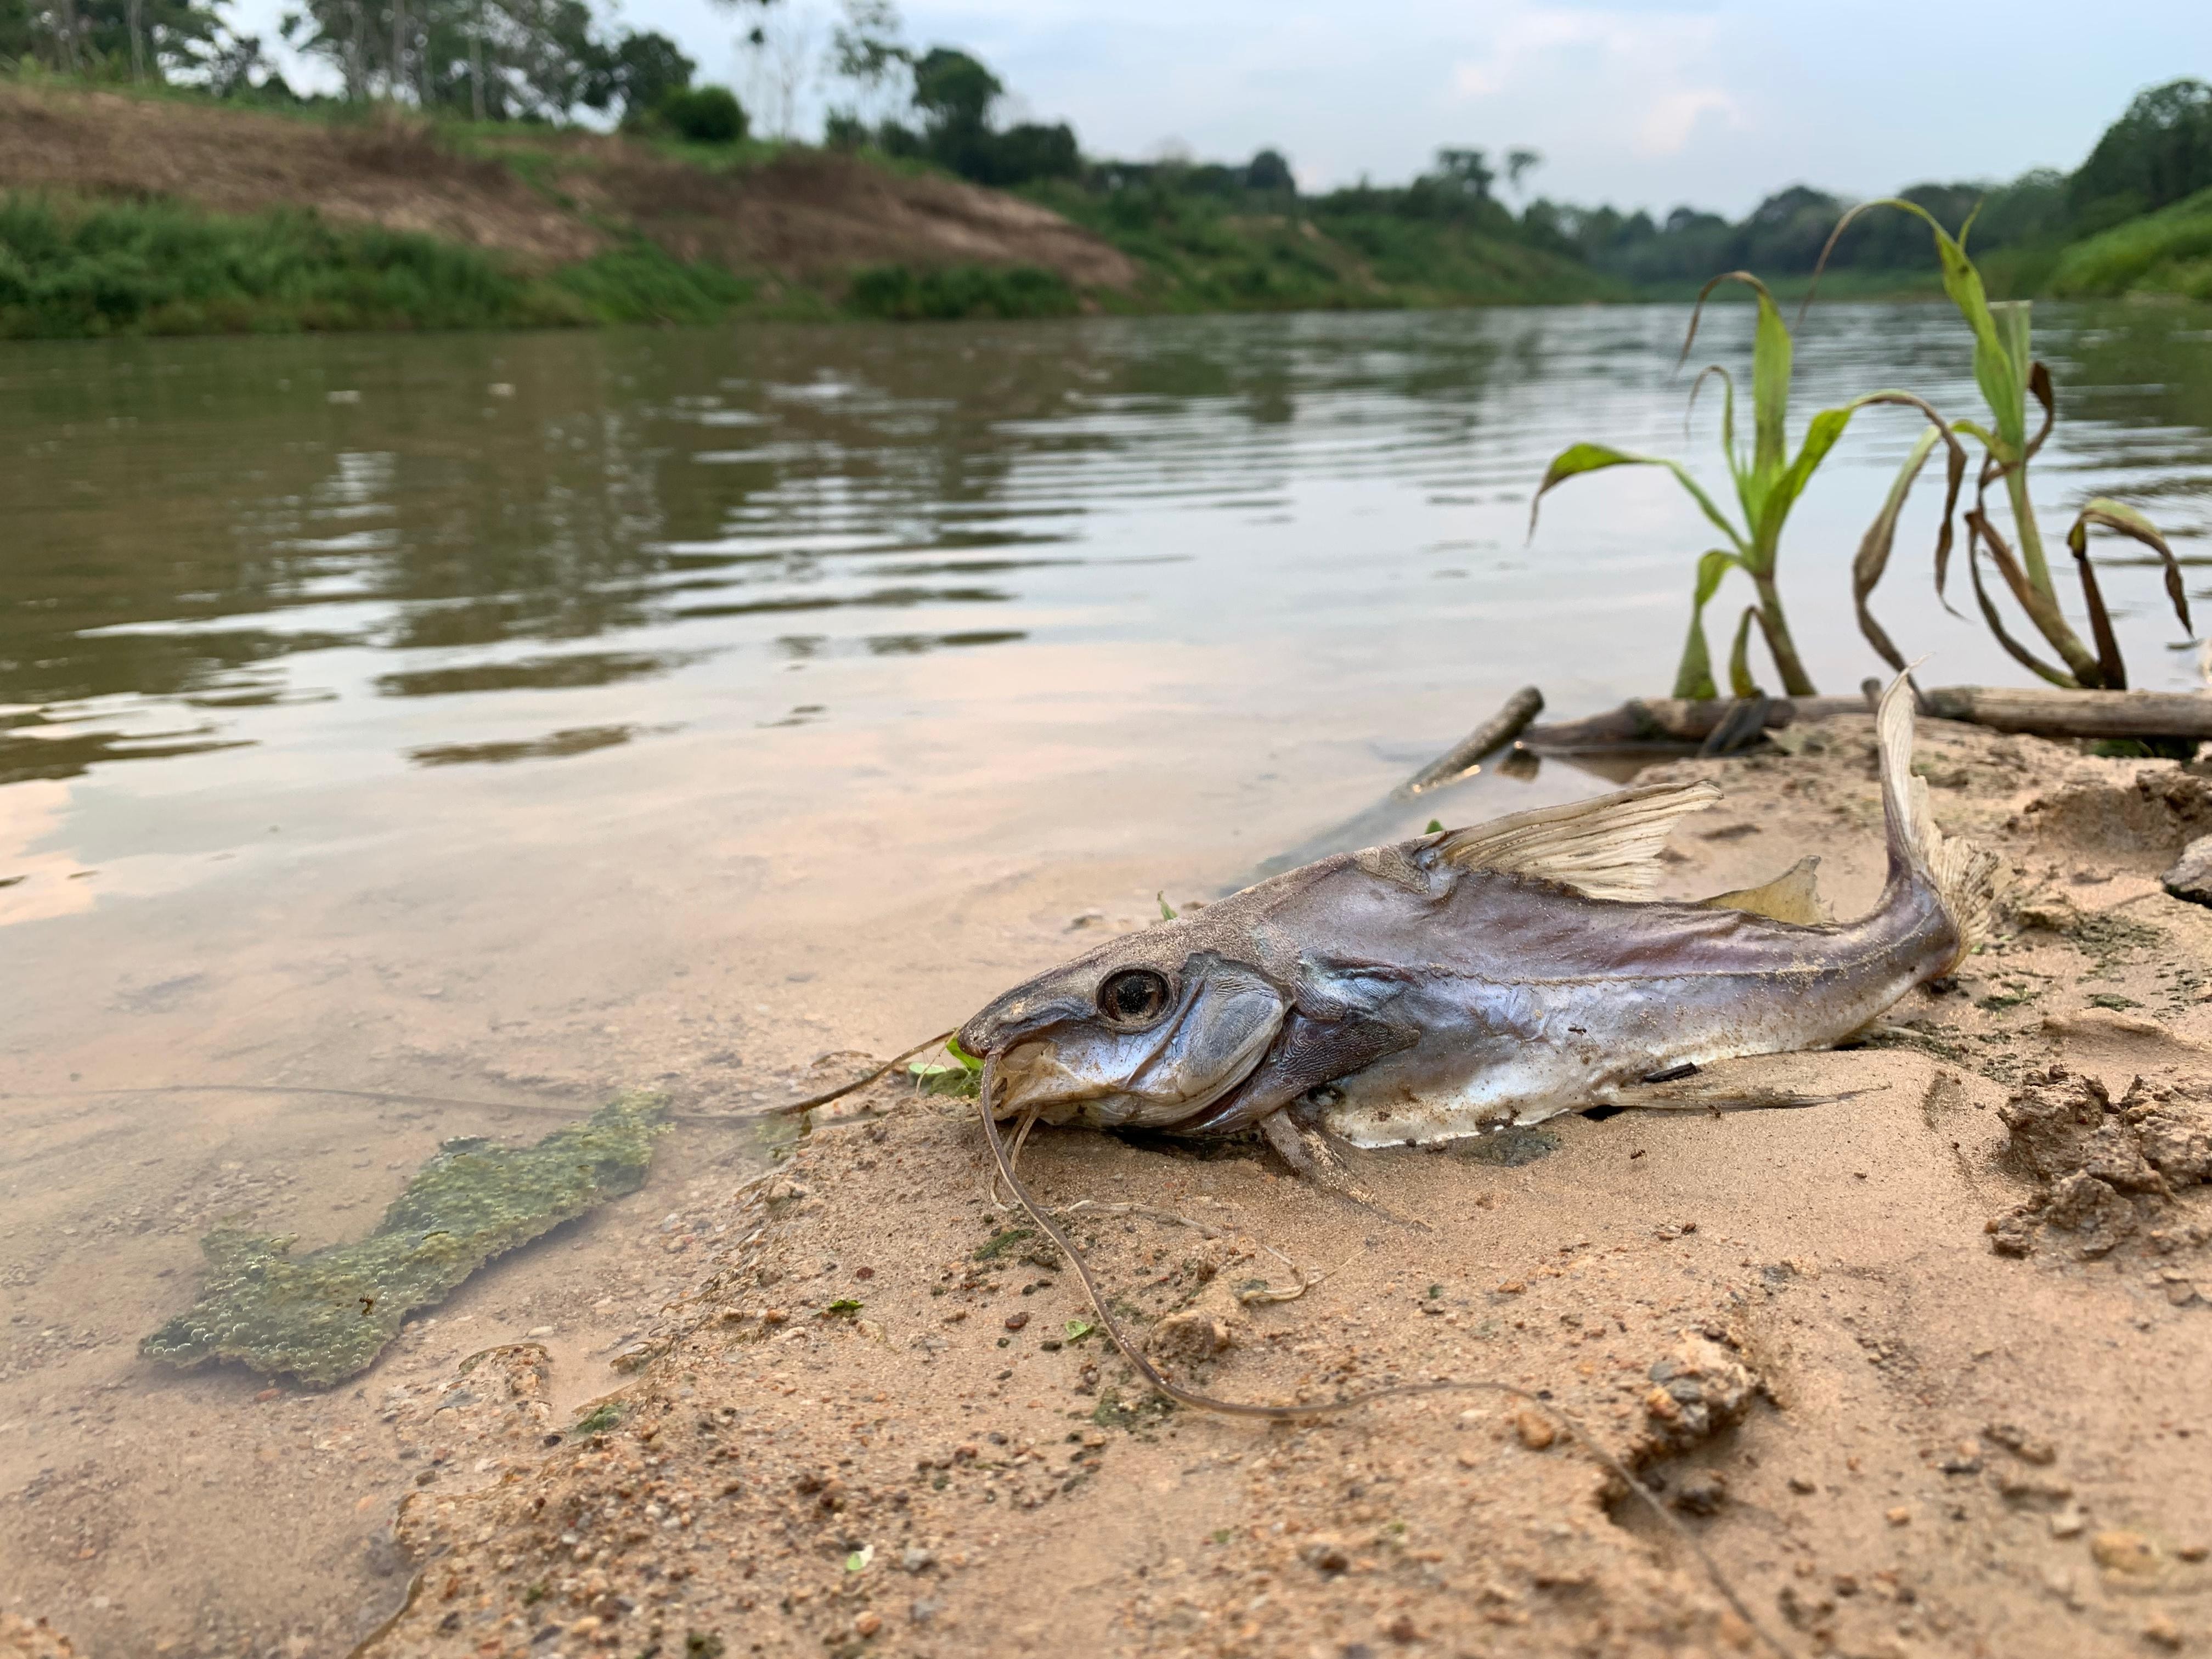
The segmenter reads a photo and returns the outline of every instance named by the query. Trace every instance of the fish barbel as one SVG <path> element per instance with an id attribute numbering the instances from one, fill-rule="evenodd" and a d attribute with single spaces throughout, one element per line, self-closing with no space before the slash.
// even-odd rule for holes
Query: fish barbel
<path id="1" fill-rule="evenodd" d="M 1721 798 L 1711 781 L 1656 785 L 1326 859 L 1263 881 L 1197 912 L 1104 945 L 1000 996 L 957 1033 L 968 1054 L 992 1058 L 995 1116 L 1213 1137 L 1258 1125 L 1291 1161 L 1328 1134 L 1367 1148 L 1450 1139 L 1635 1097 L 1640 1085 L 1672 1071 L 1737 1056 L 1825 1048 L 1862 1029 L 1917 984 L 1951 971 L 1987 927 L 1996 866 L 1992 855 L 1935 827 L 1923 782 L 1911 774 L 1913 698 L 1902 676 L 1883 696 L 1876 718 L 1888 857 L 1887 883 L 1874 910 L 1849 923 L 1822 920 L 1808 860 L 1767 886 L 1694 902 L 1649 900 L 1659 853 L 1674 823 Z"/>

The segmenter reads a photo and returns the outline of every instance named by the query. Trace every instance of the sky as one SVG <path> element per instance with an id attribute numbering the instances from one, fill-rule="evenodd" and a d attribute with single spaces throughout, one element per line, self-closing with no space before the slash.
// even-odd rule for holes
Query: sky
<path id="1" fill-rule="evenodd" d="M 1182 149 L 1205 159 L 1245 159 L 1263 145 L 1284 151 L 1305 189 L 1410 178 L 1440 145 L 1536 149 L 1545 158 L 1528 188 L 1557 199 L 1663 210 L 1684 203 L 1739 216 L 1772 191 L 1798 181 L 1862 198 L 1926 179 L 2002 179 L 2038 165 L 2072 168 L 2140 88 L 2187 74 L 2212 80 L 2212 4 L 2206 0 L 1880 0 L 1580 4 L 1540 0 L 910 0 L 900 8 L 912 44 L 957 46 L 983 58 L 1014 93 L 1018 114 L 1072 123 L 1086 153 L 1145 159 Z M 702 64 L 702 78 L 732 82 L 744 97 L 755 76 L 732 44 L 756 11 L 707 0 L 622 0 L 624 23 L 670 33 Z M 779 0 L 769 14 L 787 40 L 826 42 L 835 0 Z M 281 0 L 243 0 L 243 16 L 281 10 Z M 801 113 L 818 123 L 819 88 Z"/>

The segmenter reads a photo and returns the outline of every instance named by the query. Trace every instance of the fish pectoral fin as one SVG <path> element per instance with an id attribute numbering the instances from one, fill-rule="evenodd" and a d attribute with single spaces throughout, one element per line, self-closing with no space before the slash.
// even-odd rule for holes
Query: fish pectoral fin
<path id="1" fill-rule="evenodd" d="M 1683 816 L 1705 810 L 1722 799 L 1717 784 L 1703 780 L 1692 782 L 1649 785 L 1567 805 L 1534 810 L 1443 834 L 1432 842 L 1437 854 L 1453 867 L 1531 876 L 1560 882 L 1593 898 L 1632 900 L 1648 898 L 1656 881 L 1658 856 L 1674 823 Z"/>
<path id="2" fill-rule="evenodd" d="M 1830 922 L 1833 919 L 1818 890 L 1816 873 L 1820 859 L 1816 855 L 1805 857 L 1778 877 L 1759 886 L 1730 890 L 1697 902 L 1705 908 L 1733 909 L 1788 923 L 1814 926 Z"/>
<path id="3" fill-rule="evenodd" d="M 1259 1127 L 1266 1139 L 1297 1176 L 1404 1224 L 1430 1231 L 1425 1225 L 1395 1214 L 1358 1180 L 1342 1153 L 1349 1148 L 1319 1127 L 1298 1121 L 1285 1109 L 1274 1112 L 1260 1120 Z"/>
<path id="4" fill-rule="evenodd" d="M 1744 1111 L 1805 1109 L 1849 1101 L 1875 1091 L 1863 1089 L 1817 1094 L 1759 1085 L 1712 1080 L 1702 1076 L 1662 1083 L 1624 1085 L 1612 1091 L 1603 1104 L 1611 1109 L 1719 1114 Z"/>

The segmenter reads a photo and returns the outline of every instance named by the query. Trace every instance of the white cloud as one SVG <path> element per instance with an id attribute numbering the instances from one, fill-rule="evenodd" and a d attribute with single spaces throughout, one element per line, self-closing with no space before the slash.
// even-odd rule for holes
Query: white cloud
<path id="1" fill-rule="evenodd" d="M 1514 110 L 1570 107 L 1597 133 L 1644 157 L 1678 155 L 1707 117 L 1737 130 L 1750 125 L 1742 100 L 1726 86 L 1715 55 L 1722 20 L 1712 13 L 1646 13 L 1540 5 L 1507 10 L 1497 20 L 1480 52 L 1455 63 L 1450 81 L 1456 94 L 1475 105 L 1495 101 Z"/>
<path id="2" fill-rule="evenodd" d="M 1685 89 L 1666 94 L 1656 102 L 1639 128 L 1639 151 L 1649 156 L 1672 156 L 1683 151 L 1701 120 L 1709 114 L 1723 118 L 1726 126 L 1741 129 L 1747 125 L 1737 100 L 1729 93 L 1714 88 Z"/>

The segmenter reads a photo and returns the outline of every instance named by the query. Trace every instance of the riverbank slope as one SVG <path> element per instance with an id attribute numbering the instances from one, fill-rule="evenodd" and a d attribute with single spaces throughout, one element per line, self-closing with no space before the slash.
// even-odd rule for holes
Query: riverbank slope
<path id="1" fill-rule="evenodd" d="M 986 188 L 917 164 L 796 145 L 750 143 L 710 148 L 586 131 L 430 121 L 395 112 L 277 113 L 175 96 L 80 89 L 0 81 L 0 337 L 715 320 L 726 316 L 914 318 L 1552 301 L 1628 297 L 1626 290 L 1565 258 L 1443 225 L 1405 231 L 1256 218 L 1133 226 Z"/>

